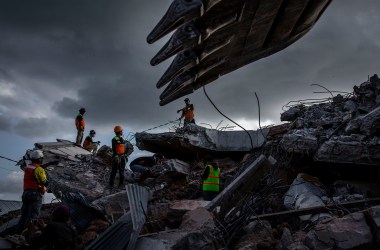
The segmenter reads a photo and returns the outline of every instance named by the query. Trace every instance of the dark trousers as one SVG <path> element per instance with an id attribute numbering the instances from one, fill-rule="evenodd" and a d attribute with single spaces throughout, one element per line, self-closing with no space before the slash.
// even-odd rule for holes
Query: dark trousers
<path id="1" fill-rule="evenodd" d="M 191 123 L 195 124 L 195 119 L 190 120 L 192 121 L 186 121 L 188 120 L 184 119 L 184 126 L 185 126 Z"/>
<path id="2" fill-rule="evenodd" d="M 214 191 L 203 191 L 203 194 L 204 200 L 209 201 L 213 200 L 218 194 L 220 192 Z"/>
<path id="3" fill-rule="evenodd" d="M 112 168 L 109 183 L 110 187 L 114 185 L 114 180 L 116 176 L 117 172 L 119 172 L 119 188 L 124 182 L 124 174 L 125 166 L 127 161 L 125 157 L 120 157 L 112 160 Z"/>
<path id="4" fill-rule="evenodd" d="M 80 128 L 77 129 L 77 133 L 76 142 L 77 146 L 81 146 L 82 141 L 84 133 L 84 130 Z"/>
<path id="5" fill-rule="evenodd" d="M 42 199 L 43 195 L 40 191 L 31 189 L 27 189 L 29 190 L 24 190 L 22 197 L 22 202 L 23 202 L 21 210 L 21 217 L 17 225 L 16 229 L 16 233 L 19 234 L 24 230 L 28 223 L 29 222 L 33 219 L 37 219 L 39 216 L 40 211 L 42 204 Z"/>

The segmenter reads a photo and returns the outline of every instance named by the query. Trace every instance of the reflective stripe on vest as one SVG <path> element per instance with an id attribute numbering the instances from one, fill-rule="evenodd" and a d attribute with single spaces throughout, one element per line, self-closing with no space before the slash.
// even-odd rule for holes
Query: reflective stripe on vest
<path id="1" fill-rule="evenodd" d="M 208 166 L 210 170 L 209 175 L 207 179 L 203 181 L 203 191 L 219 191 L 219 182 L 220 168 L 219 168 L 216 170 L 214 170 L 213 166 L 209 164 L 210 165 L 206 165 L 206 167 Z"/>
<path id="2" fill-rule="evenodd" d="M 114 146 L 116 146 L 115 150 L 117 155 L 120 155 L 125 153 L 125 147 L 124 142 L 125 144 L 124 139 L 122 143 L 121 141 L 121 137 L 120 139 L 118 136 L 115 136 L 114 138 L 116 141 L 116 145 Z"/>

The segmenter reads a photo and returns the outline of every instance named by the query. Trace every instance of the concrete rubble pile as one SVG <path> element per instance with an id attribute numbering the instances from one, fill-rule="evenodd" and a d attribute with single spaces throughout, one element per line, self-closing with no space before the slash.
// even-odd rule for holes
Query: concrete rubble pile
<path id="1" fill-rule="evenodd" d="M 228 131 L 208 129 L 192 124 L 172 132 L 156 134 L 140 133 L 136 134 L 136 145 L 142 150 L 163 154 L 166 158 L 163 164 L 153 166 L 154 176 L 137 186 L 138 175 L 126 170 L 126 187 L 108 189 L 111 160 L 110 148 L 104 145 L 95 156 L 68 141 L 60 140 L 50 143 L 36 143 L 34 147 L 43 150 L 46 157 L 45 161 L 52 164 L 46 168 L 51 184 L 48 189 L 62 202 L 68 205 L 72 210 L 71 222 L 79 234 L 78 249 L 104 249 L 104 245 L 112 249 L 286 249 L 379 249 L 380 245 L 380 79 L 375 75 L 355 89 L 351 94 L 333 96 L 326 102 L 309 106 L 304 104 L 293 106 L 281 114 L 281 120 L 287 123 L 254 131 Z M 221 192 L 211 201 L 202 200 L 201 178 L 204 168 L 204 155 L 211 155 L 221 170 Z M 21 167 L 29 162 L 29 149 L 20 163 Z"/>

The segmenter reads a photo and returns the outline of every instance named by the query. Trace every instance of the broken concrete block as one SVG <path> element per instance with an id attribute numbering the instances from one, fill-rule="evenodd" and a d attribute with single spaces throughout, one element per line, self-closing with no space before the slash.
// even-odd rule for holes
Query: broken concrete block
<path id="1" fill-rule="evenodd" d="M 210 212 L 206 209 L 202 207 L 200 207 L 196 209 L 188 212 L 183 216 L 183 220 L 180 229 L 189 231 L 193 231 L 202 229 L 206 229 L 211 230 L 215 229 L 214 218 L 211 212 Z"/>
<path id="2" fill-rule="evenodd" d="M 363 213 L 359 212 L 344 216 L 344 217 L 335 219 L 326 224 L 317 224 L 313 230 L 309 231 L 305 239 L 305 243 L 311 250 L 328 249 L 364 249 L 367 247 L 371 247 L 372 245 L 373 236 L 369 226 L 367 225 L 365 217 Z"/>
<path id="3" fill-rule="evenodd" d="M 247 250 L 250 249 L 274 249 L 278 242 L 273 235 L 273 231 L 269 222 L 265 220 L 260 221 L 256 220 L 244 227 L 245 234 L 240 238 L 236 245 L 235 249 L 243 249 Z"/>
<path id="4" fill-rule="evenodd" d="M 345 102 L 343 109 L 344 111 L 355 112 L 357 109 L 357 105 L 354 101 L 350 100 L 349 100 Z"/>
<path id="5" fill-rule="evenodd" d="M 329 200 L 327 192 L 323 187 L 323 185 L 319 182 L 318 178 L 310 176 L 306 174 L 301 173 L 294 180 L 289 189 L 285 194 L 284 203 L 285 207 L 290 210 L 315 207 L 324 206 Z M 323 213 L 313 215 L 308 215 L 300 216 L 301 220 L 308 221 L 313 221 L 313 222 L 332 217 L 329 214 Z"/>
<path id="6" fill-rule="evenodd" d="M 375 136 L 380 134 L 380 107 L 377 108 L 373 110 L 369 113 L 359 118 L 361 124 L 360 128 L 360 132 L 365 135 L 370 136 Z"/>
<path id="7" fill-rule="evenodd" d="M 298 118 L 298 117 L 302 115 L 302 112 L 300 107 L 291 107 L 290 109 L 281 114 L 281 118 L 280 116 L 281 121 L 293 121 Z"/>
<path id="8" fill-rule="evenodd" d="M 304 154 L 309 155 L 314 155 L 318 148 L 318 141 L 316 137 L 312 134 L 305 130 L 297 130 L 284 136 L 280 142 L 280 146 L 287 152 L 292 153 L 304 155 Z"/>
<path id="9" fill-rule="evenodd" d="M 370 141 L 363 140 L 363 137 L 352 135 L 349 136 L 344 136 L 334 137 L 329 140 L 324 142 L 319 148 L 314 157 L 315 161 L 329 162 L 342 163 L 347 163 L 364 164 L 377 166 L 380 165 L 380 158 L 378 157 L 380 154 L 380 145 L 370 145 Z"/>

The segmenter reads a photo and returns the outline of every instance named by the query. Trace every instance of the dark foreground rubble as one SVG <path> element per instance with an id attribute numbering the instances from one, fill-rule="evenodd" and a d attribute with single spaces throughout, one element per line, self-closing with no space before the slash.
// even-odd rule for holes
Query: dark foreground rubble
<path id="1" fill-rule="evenodd" d="M 137 176 L 126 170 L 127 186 L 119 188 L 108 188 L 107 183 L 110 171 L 110 148 L 104 145 L 95 156 L 65 140 L 47 143 L 36 143 L 34 147 L 43 150 L 47 161 L 58 162 L 47 167 L 47 173 L 51 182 L 50 189 L 61 203 L 67 204 L 72 209 L 71 222 L 78 234 L 77 244 L 79 249 L 266 249 L 380 249 L 380 80 L 375 74 L 369 80 L 354 88 L 353 93 L 342 95 L 325 94 L 332 95 L 323 102 L 315 104 L 299 103 L 290 106 L 281 116 L 283 124 L 249 132 L 254 139 L 254 144 L 241 132 L 212 130 L 193 125 L 171 132 L 159 134 L 142 133 L 136 136 L 137 147 L 167 156 L 165 162 L 153 168 L 154 177 L 148 179 L 141 185 L 136 184 Z M 201 199 L 201 175 L 204 167 L 203 158 L 206 154 L 213 156 L 215 162 L 221 169 L 221 181 L 222 191 L 210 202 Z M 30 232 L 22 236 L 12 235 L 12 223 L 4 223 L 1 229 L 0 249 L 9 249 L 9 242 L 16 242 L 19 249 L 28 249 L 24 239 L 31 240 Z M 40 215 L 46 224 L 49 219 L 49 211 L 59 204 L 53 203 Z M 29 162 L 29 149 L 20 163 L 21 167 Z M 8 215 L 1 220 L 13 217 Z"/>

